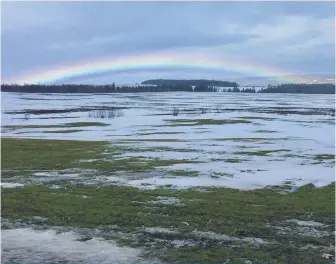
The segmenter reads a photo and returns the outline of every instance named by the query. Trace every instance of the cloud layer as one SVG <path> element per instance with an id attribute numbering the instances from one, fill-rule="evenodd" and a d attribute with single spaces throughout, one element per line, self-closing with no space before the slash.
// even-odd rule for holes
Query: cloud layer
<path id="1" fill-rule="evenodd" d="M 248 63 L 257 63 L 283 69 L 288 72 L 313 73 L 327 73 L 334 72 L 335 50 L 335 15 L 333 2 L 169 2 L 19 2 L 9 2 L 2 2 L 1 30 L 2 62 L 2 81 L 14 81 L 27 72 L 55 68 L 106 57 L 122 57 L 131 54 L 137 55 L 155 53 L 180 51 L 200 54 L 218 58 L 223 57 Z M 180 78 L 181 74 L 167 73 L 159 76 L 149 72 L 148 74 L 111 76 L 102 78 L 90 78 L 81 82 L 110 82 L 117 78 L 122 82 L 139 81 L 154 77 Z M 204 77 L 198 72 L 188 74 L 187 78 Z M 214 74 L 214 78 L 224 78 Z M 203 75 L 209 78 L 209 72 Z"/>

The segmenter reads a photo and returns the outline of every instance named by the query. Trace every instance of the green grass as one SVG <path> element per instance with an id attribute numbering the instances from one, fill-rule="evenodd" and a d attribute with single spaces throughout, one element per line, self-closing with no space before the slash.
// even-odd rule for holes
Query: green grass
<path id="1" fill-rule="evenodd" d="M 175 176 L 183 176 L 194 177 L 198 176 L 199 172 L 199 171 L 183 170 L 170 170 L 169 173 Z"/>
<path id="2" fill-rule="evenodd" d="M 96 126 L 109 126 L 109 124 L 101 122 L 71 122 L 73 123 L 69 123 L 63 124 L 67 127 L 79 127 Z"/>
<path id="3" fill-rule="evenodd" d="M 233 249 L 228 246 L 230 245 L 220 246 L 214 242 L 211 244 L 212 250 L 205 248 L 200 248 L 196 246 L 186 247 L 182 250 L 175 247 L 169 247 L 167 250 L 167 256 L 163 261 L 170 261 L 175 262 L 175 261 L 191 263 L 192 262 L 196 263 L 200 263 L 213 262 L 214 259 L 218 261 L 222 260 L 230 260 L 229 264 L 233 263 L 238 264 L 246 263 L 245 261 L 257 260 L 262 261 L 268 261 L 266 262 L 260 262 L 264 264 L 279 263 L 272 260 L 272 254 L 259 249 L 252 248 L 248 246 L 242 246 L 238 249 Z"/>
<path id="4" fill-rule="evenodd" d="M 321 161 L 322 160 L 335 160 L 335 155 L 333 154 L 319 154 L 315 156 L 314 159 L 317 160 Z"/>
<path id="5" fill-rule="evenodd" d="M 317 164 L 328 163 L 332 165 L 334 165 L 335 161 L 335 155 L 333 154 L 317 154 L 319 155 L 315 155 L 312 157 L 312 161 L 313 160 L 311 164 Z"/>
<path id="6" fill-rule="evenodd" d="M 211 231 L 236 236 L 256 236 L 267 238 L 267 234 L 248 228 L 255 224 L 266 223 L 270 221 L 279 221 L 289 219 L 307 219 L 308 215 L 313 220 L 329 224 L 334 224 L 334 183 L 325 187 L 315 188 L 312 184 L 299 188 L 297 192 L 284 195 L 275 192 L 270 188 L 249 191 L 221 188 L 208 188 L 209 192 L 200 192 L 196 190 L 167 190 L 163 189 L 149 190 L 141 190 L 131 187 L 122 187 L 118 186 L 99 188 L 80 185 L 75 186 L 67 185 L 67 189 L 55 189 L 51 190 L 45 186 L 28 186 L 21 188 L 2 189 L 2 216 L 16 218 L 38 216 L 47 218 L 53 224 L 60 224 L 64 222 L 72 226 L 105 225 L 116 224 L 126 227 L 138 227 L 142 222 L 146 226 L 156 226 L 181 228 L 185 226 L 181 221 L 188 222 L 191 229 L 196 228 L 200 231 Z M 158 196 L 165 196 L 178 198 L 188 206 L 183 210 L 170 205 L 157 205 L 157 208 L 142 208 L 138 203 L 134 204 L 133 201 L 146 202 L 158 200 Z M 153 211 L 157 210 L 154 215 L 130 217 L 140 212 Z M 154 218 L 164 219 L 166 213 L 171 214 L 171 219 L 160 222 Z M 250 205 L 262 205 L 268 209 L 260 208 Z M 209 218 L 213 218 L 213 223 L 206 224 Z M 90 196 L 90 199 L 82 199 L 82 195 Z M 244 222 L 247 226 L 243 226 Z"/>
<path id="7" fill-rule="evenodd" d="M 240 163 L 244 161 L 246 161 L 246 160 L 235 158 L 226 158 L 228 159 L 223 159 L 223 161 L 230 163 Z"/>
<path id="8" fill-rule="evenodd" d="M 275 118 L 266 117 L 250 116 L 241 116 L 237 118 L 252 120 L 262 120 L 271 121 L 277 119 Z"/>
<path id="9" fill-rule="evenodd" d="M 166 146 L 148 147 L 143 147 L 139 148 L 135 147 L 125 147 L 127 146 L 123 147 L 124 151 L 129 152 L 137 153 L 150 152 L 177 152 L 175 153 L 182 152 L 201 152 L 201 150 L 188 148 L 175 148 Z M 133 141 L 131 141 L 126 142 L 129 143 Z M 122 140 L 121 142 L 123 142 Z"/>
<path id="10" fill-rule="evenodd" d="M 56 170 L 73 169 L 77 168 L 82 169 L 107 170 L 110 172 L 117 171 L 148 171 L 152 170 L 156 167 L 163 166 L 169 166 L 174 164 L 189 163 L 195 162 L 191 160 L 169 159 L 167 160 L 155 158 L 137 157 L 127 157 L 121 158 L 117 155 L 124 153 L 128 147 L 116 146 L 112 146 L 103 141 L 99 142 L 82 141 L 62 140 L 21 139 L 7 138 L 1 138 L 2 161 L 2 169 L 21 170 Z M 91 162 L 85 160 L 95 160 Z"/>
<path id="11" fill-rule="evenodd" d="M 188 140 L 178 139 L 173 139 L 157 138 L 158 139 L 152 138 L 143 139 L 145 138 L 139 138 L 137 139 L 120 139 L 120 141 L 126 141 L 124 142 L 131 141 L 139 141 L 144 142 L 142 141 L 149 142 L 185 142 Z"/>
<path id="12" fill-rule="evenodd" d="M 303 159 L 308 157 L 304 155 L 292 154 L 286 154 L 282 156 L 285 158 L 298 158 Z"/>
<path id="13" fill-rule="evenodd" d="M 218 172 L 213 172 L 212 175 L 213 173 L 212 178 L 214 176 L 219 178 L 220 177 L 222 176 L 227 177 L 233 177 L 233 174 L 232 173 Z"/>
<path id="14" fill-rule="evenodd" d="M 207 119 L 165 119 L 164 121 L 171 123 L 163 126 L 191 126 L 210 125 L 217 125 L 236 124 L 242 124 L 251 123 L 250 121 L 246 120 L 233 120 L 229 119 L 227 120 Z"/>
<path id="15" fill-rule="evenodd" d="M 43 131 L 43 133 L 73 133 L 85 131 L 86 130 L 71 129 L 73 130 L 59 130 L 47 131 Z"/>
<path id="16" fill-rule="evenodd" d="M 138 130 L 142 132 L 149 131 L 156 131 L 156 129 L 149 128 L 143 128 L 145 129 L 140 129 Z"/>
<path id="17" fill-rule="evenodd" d="M 212 158 L 211 160 L 212 162 L 216 162 L 221 161 L 229 163 L 241 163 L 245 161 L 249 161 L 247 159 L 233 158 Z"/>
<path id="18" fill-rule="evenodd" d="M 252 142 L 257 141 L 257 142 L 261 141 L 274 140 L 287 140 L 287 138 L 266 138 L 253 137 L 249 138 L 213 138 L 210 140 L 219 141 L 226 141 L 243 142 Z"/>
<path id="19" fill-rule="evenodd" d="M 258 156 L 267 156 L 269 154 L 279 152 L 287 152 L 291 150 L 285 149 L 279 149 L 277 150 L 268 150 L 252 151 L 244 151 L 234 152 L 233 154 L 237 155 L 241 155 Z"/>
<path id="20" fill-rule="evenodd" d="M 278 131 L 272 130 L 257 130 L 253 132 L 257 133 L 275 133 Z"/>
<path id="21" fill-rule="evenodd" d="M 148 243 L 155 246 L 151 253 L 166 261 L 192 261 L 201 260 L 214 262 L 221 261 L 225 258 L 235 259 L 239 258 L 260 261 L 276 260 L 281 261 L 306 261 L 321 260 L 321 255 L 300 251 L 299 248 L 307 244 L 307 238 L 296 234 L 286 235 L 278 234 L 272 226 L 281 224 L 286 220 L 294 219 L 318 221 L 331 226 L 326 229 L 332 232 L 335 221 L 335 188 L 334 183 L 324 187 L 316 188 L 311 184 L 299 188 L 296 193 L 281 194 L 271 188 L 246 191 L 223 188 L 207 188 L 208 192 L 201 192 L 192 189 L 180 190 L 157 189 L 153 190 L 140 190 L 135 188 L 115 186 L 98 188 L 81 185 L 73 185 L 68 184 L 65 189 L 50 189 L 45 186 L 28 186 L 21 188 L 2 189 L 2 217 L 14 220 L 18 219 L 34 222 L 33 217 L 38 216 L 48 218 L 42 223 L 50 225 L 94 228 L 98 227 L 107 229 L 111 225 L 117 225 L 121 231 L 134 233 L 140 227 L 162 227 L 178 230 L 177 234 L 144 233 L 132 239 L 136 241 L 135 246 L 145 247 Z M 230 243 L 224 244 L 210 238 L 201 238 L 192 234 L 193 230 L 206 232 L 210 231 L 235 237 L 256 237 L 269 241 L 276 241 L 276 244 L 261 246 L 255 250 L 249 250 L 250 246 L 231 247 Z M 177 239 L 182 240 L 189 238 L 198 243 L 196 247 L 169 247 L 170 241 Z M 156 203 L 155 206 L 147 206 L 152 201 L 159 201 L 161 196 L 177 198 L 184 206 Z M 315 242 L 311 239 L 311 243 L 319 243 L 326 246 L 334 243 L 334 237 L 330 236 Z M 162 245 L 156 239 L 164 239 L 168 242 Z M 91 197 L 83 200 L 82 195 Z M 131 242 L 125 240 L 125 245 Z"/>
<path id="22" fill-rule="evenodd" d="M 62 169 L 75 168 L 81 165 L 77 161 L 84 159 L 96 159 L 105 157 L 101 153 L 109 148 L 105 142 L 76 141 L 68 140 L 52 140 L 30 139 L 1 138 L 1 147 L 2 155 L 1 160 L 2 169 L 28 169 L 43 170 Z"/>

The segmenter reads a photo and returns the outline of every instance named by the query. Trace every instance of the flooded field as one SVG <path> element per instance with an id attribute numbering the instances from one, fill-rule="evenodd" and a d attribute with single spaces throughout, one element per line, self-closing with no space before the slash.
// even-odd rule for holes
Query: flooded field
<path id="1" fill-rule="evenodd" d="M 158 166 L 156 174 L 152 172 L 146 177 L 131 177 L 118 174 L 117 178 L 121 183 L 136 186 L 145 186 L 173 185 L 177 187 L 200 186 L 223 186 L 246 189 L 260 188 L 269 185 L 276 185 L 288 182 L 295 186 L 310 183 L 320 186 L 326 185 L 334 180 L 335 129 L 334 108 L 334 100 L 333 96 L 317 95 L 254 94 L 250 95 L 210 93 L 202 94 L 181 93 L 159 94 L 110 94 L 96 95 L 18 94 L 2 93 L 2 137 L 57 139 L 95 141 L 107 141 L 113 146 L 120 145 L 120 152 L 113 159 L 140 159 L 144 162 L 155 159 L 179 161 L 167 166 Z"/>
<path id="2" fill-rule="evenodd" d="M 335 108 L 335 98 L 330 95 L 212 93 L 82 94 L 36 94 L 2 93 L 2 118 L 1 122 L 2 142 L 2 260 L 25 262 L 25 254 L 32 261 L 75 263 L 90 259 L 104 263 L 110 261 L 271 261 L 282 263 L 293 261 L 334 261 L 334 234 Z M 62 255 L 64 244 L 73 241 L 73 248 Z M 98 255 L 99 249 L 109 253 Z M 20 245 L 20 251 L 14 250 Z"/>

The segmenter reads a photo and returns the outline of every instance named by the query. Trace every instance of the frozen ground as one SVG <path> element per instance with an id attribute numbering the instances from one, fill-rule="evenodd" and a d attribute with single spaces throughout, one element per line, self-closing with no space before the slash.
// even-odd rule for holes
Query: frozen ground
<path id="1" fill-rule="evenodd" d="M 238 259 L 240 263 L 263 262 L 270 260 L 314 263 L 334 260 L 334 223 L 332 198 L 334 191 L 328 184 L 334 181 L 335 157 L 335 98 L 329 95 L 204 93 L 90 94 L 35 94 L 1 93 L 2 106 L 1 137 L 56 139 L 90 141 L 97 145 L 97 141 L 107 141 L 112 147 L 96 148 L 105 155 L 78 155 L 77 147 L 83 153 L 92 151 L 80 141 L 67 149 L 56 147 L 64 143 L 49 141 L 39 148 L 37 143 L 25 142 L 14 148 L 16 140 L 7 141 L 6 149 L 12 156 L 3 163 L 1 189 L 4 194 L 2 208 L 1 257 L 3 263 L 115 263 L 174 260 L 220 260 L 223 264 L 228 258 Z M 58 160 L 67 165 L 54 170 L 54 155 L 47 156 L 51 145 Z M 29 157 L 37 150 L 42 150 L 37 160 Z M 207 189 L 206 186 L 235 188 Z M 84 167 L 84 162 L 99 165 Z M 312 182 L 317 188 L 310 186 L 299 187 Z M 235 189 L 259 189 L 244 192 Z M 98 166 L 108 163 L 104 170 Z M 137 170 L 145 165 L 148 170 Z M 273 189 L 260 189 L 271 185 Z M 80 157 L 78 161 L 71 156 Z M 135 186 L 139 189 L 124 186 Z"/>
<path id="2" fill-rule="evenodd" d="M 267 94 L 190 93 L 106 94 L 36 94 L 2 93 L 2 137 L 31 138 L 68 139 L 91 141 L 105 140 L 137 150 L 124 152 L 120 157 L 143 157 L 165 159 L 188 159 L 196 163 L 183 163 L 157 169 L 146 176 L 128 177 L 121 172 L 116 175 L 99 176 L 99 179 L 111 179 L 127 185 L 153 187 L 167 185 L 183 188 L 193 186 L 224 186 L 245 189 L 261 188 L 267 185 L 279 185 L 289 181 L 294 186 L 313 183 L 317 186 L 326 185 L 334 180 L 334 158 L 330 158 L 335 154 L 335 140 L 334 97 L 329 95 Z M 109 126 L 99 126 L 63 127 L 59 128 L 49 127 L 74 122 L 103 122 Z M 175 177 L 167 177 L 172 170 L 187 171 L 196 171 L 197 175 L 192 180 L 181 173 Z M 222 124 L 207 122 L 196 124 L 200 120 L 220 121 L 225 120 L 241 120 L 245 123 Z M 112 114 L 107 118 L 97 117 L 101 108 Z M 2 183 L 2 187 L 14 187 L 13 183 Z M 173 116 L 174 109 L 178 109 L 178 116 Z"/>
<path id="3" fill-rule="evenodd" d="M 31 228 L 18 228 L 16 229 L 2 230 L 1 234 L 2 244 L 2 263 L 37 263 L 41 261 L 45 263 L 107 263 L 118 262 L 122 263 L 129 262 L 134 262 L 138 260 L 139 250 L 126 247 L 118 247 L 115 242 L 96 238 L 85 241 L 81 241 L 82 237 L 73 232 L 58 233 L 53 230 L 34 230 Z"/>

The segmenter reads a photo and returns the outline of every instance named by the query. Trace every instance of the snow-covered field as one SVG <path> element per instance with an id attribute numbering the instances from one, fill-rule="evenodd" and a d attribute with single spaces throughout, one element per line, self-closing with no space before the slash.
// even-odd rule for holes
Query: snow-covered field
<path id="1" fill-rule="evenodd" d="M 277 185 L 289 181 L 294 185 L 313 183 L 317 186 L 322 186 L 334 181 L 334 159 L 325 159 L 326 155 L 335 155 L 335 140 L 334 97 L 329 95 L 269 94 L 209 93 L 159 93 L 137 94 L 36 94 L 2 93 L 2 137 L 64 139 L 99 141 L 104 140 L 116 144 L 144 150 L 135 152 L 129 151 L 120 157 L 147 157 L 165 159 L 189 159 L 196 163 L 183 163 L 165 167 L 165 170 L 188 170 L 197 171 L 197 175 L 191 182 L 189 176 L 165 177 L 162 172 L 154 173 L 149 177 L 126 179 L 118 175 L 121 184 L 145 186 L 173 185 L 177 187 L 202 186 L 225 186 L 245 189 L 258 188 L 268 185 Z M 53 128 L 47 126 L 60 125 L 72 122 L 103 122 L 109 126 L 89 126 L 74 128 Z M 113 113 L 107 118 L 97 117 L 101 109 L 107 113 Z M 231 124 L 220 124 L 215 121 L 233 120 L 238 122 Z M 65 134 L 63 130 L 74 130 Z"/>

